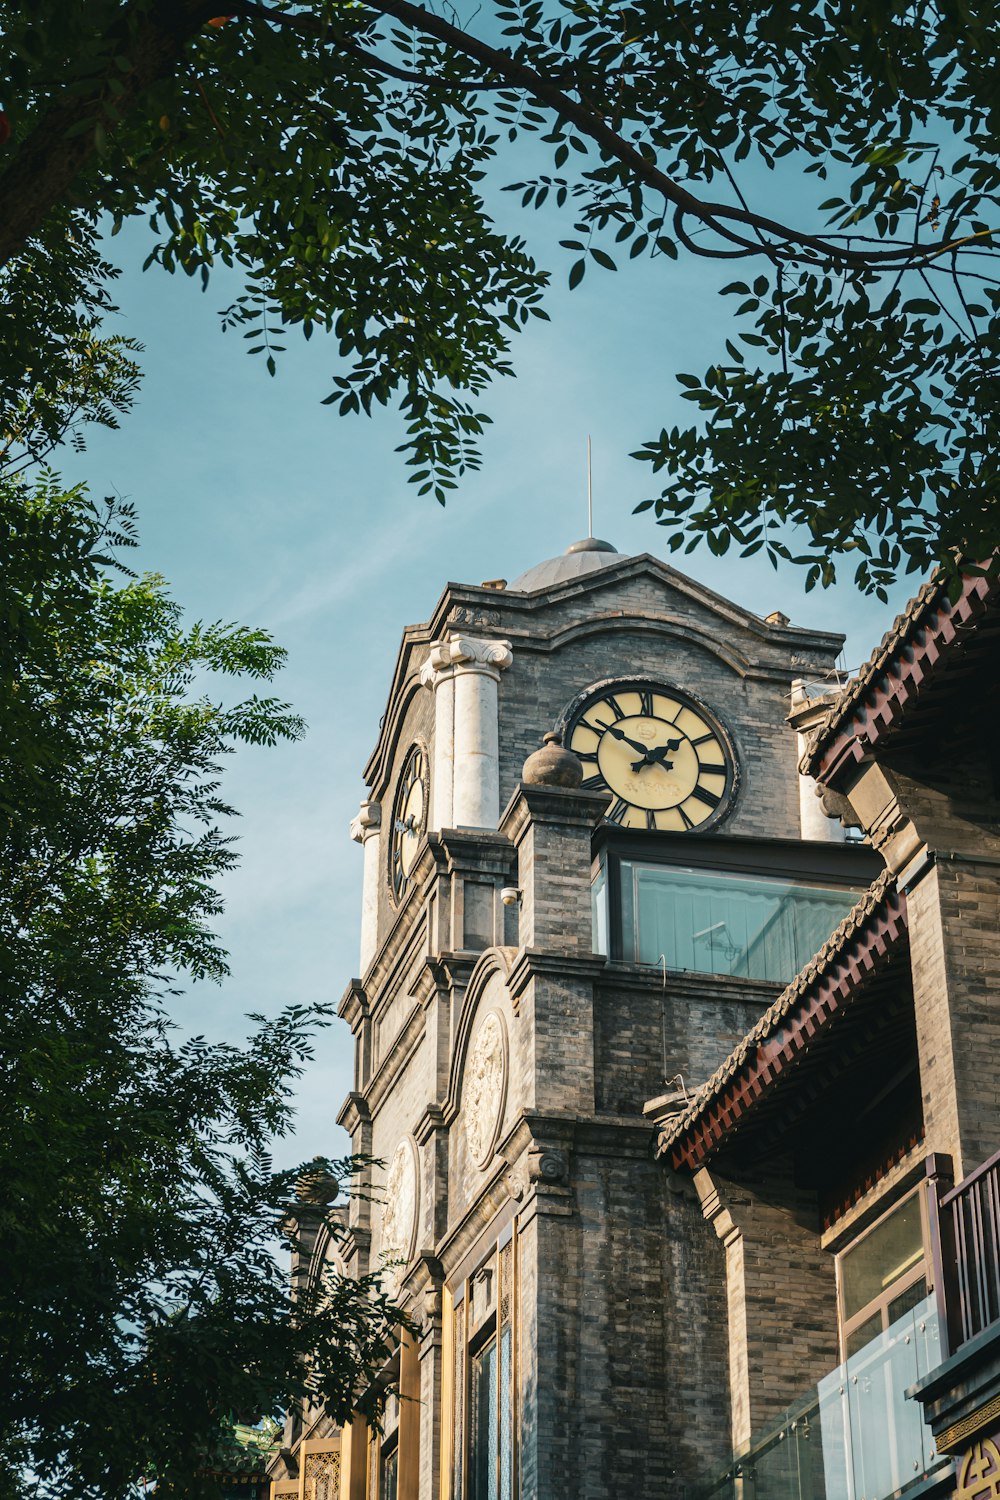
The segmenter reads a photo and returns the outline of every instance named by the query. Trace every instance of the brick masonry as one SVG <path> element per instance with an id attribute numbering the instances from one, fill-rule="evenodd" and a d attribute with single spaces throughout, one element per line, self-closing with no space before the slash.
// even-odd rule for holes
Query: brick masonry
<path id="1" fill-rule="evenodd" d="M 653 971 L 593 955 L 590 900 L 592 836 L 605 806 L 599 795 L 519 786 L 521 764 L 578 698 L 596 683 L 621 676 L 659 679 L 700 699 L 727 728 L 741 768 L 738 795 L 721 831 L 729 837 L 799 838 L 796 736 L 786 723 L 792 679 L 822 676 L 834 663 L 840 639 L 763 623 L 650 558 L 620 558 L 604 571 L 534 596 L 449 586 L 430 621 L 404 634 L 382 732 L 366 773 L 388 829 L 396 780 L 412 743 L 421 742 L 433 760 L 434 699 L 418 678 L 432 643 L 453 629 L 512 642 L 513 664 L 499 681 L 500 829 L 491 833 L 431 831 L 417 858 L 411 890 L 398 908 L 381 880 L 376 957 L 341 1005 L 356 1031 L 356 1090 L 342 1115 L 358 1145 L 388 1163 L 402 1138 L 413 1138 L 420 1168 L 415 1255 L 401 1286 L 422 1326 L 420 1500 L 446 1500 L 440 1477 L 441 1286 L 454 1287 L 496 1239 L 495 1227 L 516 1215 L 519 1253 L 520 1500 L 679 1500 L 708 1462 L 726 1452 L 732 1426 L 727 1387 L 735 1313 L 727 1285 L 727 1248 L 706 1218 L 694 1186 L 672 1176 L 654 1156 L 654 1129 L 642 1106 L 679 1072 L 692 1087 L 710 1074 L 776 995 L 776 986 Z M 507 1089 L 495 1156 L 482 1167 L 470 1159 L 465 1129 L 467 1048 L 477 1020 L 490 1009 L 502 1015 L 508 1042 Z M 801 1210 L 780 1197 L 744 1223 L 742 1278 L 747 1309 L 776 1292 L 781 1217 Z M 353 1211 L 357 1229 L 347 1264 L 356 1272 L 379 1262 L 384 1167 L 371 1172 L 376 1202 Z M 761 1409 L 785 1390 L 786 1353 L 750 1342 L 750 1361 L 779 1358 Z M 512 883 L 523 892 L 519 908 L 504 907 L 498 893 Z"/>

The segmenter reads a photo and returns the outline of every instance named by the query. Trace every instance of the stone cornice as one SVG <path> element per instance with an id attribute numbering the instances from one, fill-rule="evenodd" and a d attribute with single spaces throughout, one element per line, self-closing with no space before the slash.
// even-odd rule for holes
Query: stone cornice
<path id="1" fill-rule="evenodd" d="M 449 992 L 460 988 L 464 990 L 481 955 L 473 952 L 457 952 L 446 951 L 439 955 L 440 964 L 447 978 Z"/>
<path id="2" fill-rule="evenodd" d="M 608 960 L 601 954 L 586 955 L 566 954 L 544 950 L 523 948 L 517 952 L 507 983 L 513 999 L 519 998 L 533 978 L 541 976 L 557 978 L 597 981 L 603 976 Z"/>
<path id="3" fill-rule="evenodd" d="M 486 830 L 464 830 L 446 829 L 428 836 L 427 845 L 430 858 L 437 873 L 477 874 L 486 873 L 505 877 L 512 865 L 514 854 L 510 841 L 503 833 Z"/>
<path id="4" fill-rule="evenodd" d="M 572 825 L 594 828 L 603 820 L 610 801 L 611 793 L 539 785 L 520 782 L 501 816 L 499 831 L 516 845 L 521 842 L 530 823 L 557 825 Z"/>
<path id="5" fill-rule="evenodd" d="M 338 1005 L 338 1015 L 348 1023 L 352 1031 L 356 1035 L 364 1021 L 370 1014 L 366 992 L 361 980 L 355 977 L 350 980 Z"/>
<path id="6" fill-rule="evenodd" d="M 691 971 L 667 969 L 665 975 L 662 967 L 606 960 L 598 979 L 598 986 L 603 995 L 623 991 L 661 995 L 665 989 L 669 998 L 679 1000 L 741 1003 L 768 1008 L 786 987 L 779 981 L 761 981 L 727 975 L 702 974 Z"/>
<path id="7" fill-rule="evenodd" d="M 648 574 L 688 601 L 700 604 L 708 614 L 745 631 L 764 645 L 786 650 L 808 648 L 836 656 L 843 644 L 843 635 L 788 625 L 770 624 L 650 554 L 622 555 L 597 571 L 569 579 L 543 592 L 525 593 L 510 589 L 499 591 L 449 583 L 427 625 L 419 629 L 435 636 L 444 633 L 450 623 L 457 623 L 456 617 L 490 621 L 488 627 L 512 634 L 517 630 L 519 614 L 531 621 L 545 605 L 582 595 L 602 592 L 622 582 Z M 676 616 L 678 625 L 690 629 L 689 623 Z M 644 611 L 639 620 L 653 612 Z"/>
<path id="8" fill-rule="evenodd" d="M 434 1103 L 429 1103 L 413 1128 L 413 1135 L 418 1145 L 422 1146 L 426 1144 L 437 1130 L 446 1128 L 445 1113 L 441 1105 Z"/>
<path id="9" fill-rule="evenodd" d="M 448 988 L 448 973 L 438 958 L 427 957 L 417 974 L 411 989 L 412 996 L 422 1008 L 426 1009 L 435 995 Z"/>
<path id="10" fill-rule="evenodd" d="M 336 1118 L 338 1124 L 342 1126 L 352 1137 L 359 1125 L 370 1123 L 371 1118 L 366 1099 L 361 1092 L 351 1091 L 347 1096 Z"/>
<path id="11" fill-rule="evenodd" d="M 349 1266 L 351 1261 L 356 1257 L 365 1258 L 370 1248 L 371 1240 L 371 1232 L 365 1227 L 355 1224 L 349 1226 L 344 1230 L 341 1242 L 341 1251 L 345 1265 Z"/>

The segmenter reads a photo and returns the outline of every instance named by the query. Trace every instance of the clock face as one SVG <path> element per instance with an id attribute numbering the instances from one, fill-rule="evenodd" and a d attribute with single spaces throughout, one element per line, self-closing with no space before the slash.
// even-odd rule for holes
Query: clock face
<path id="1" fill-rule="evenodd" d="M 645 682 L 612 684 L 595 690 L 573 714 L 563 742 L 583 760 L 585 788 L 612 792 L 615 799 L 606 817 L 624 827 L 654 831 L 689 831 L 717 821 L 730 803 L 735 780 L 733 758 L 721 730 L 700 707 L 672 688 Z"/>
<path id="2" fill-rule="evenodd" d="M 396 901 L 400 900 L 409 888 L 411 873 L 420 841 L 426 828 L 428 794 L 428 783 L 426 757 L 422 748 L 416 744 L 409 752 L 397 787 L 389 848 L 389 874 L 392 893 Z"/>

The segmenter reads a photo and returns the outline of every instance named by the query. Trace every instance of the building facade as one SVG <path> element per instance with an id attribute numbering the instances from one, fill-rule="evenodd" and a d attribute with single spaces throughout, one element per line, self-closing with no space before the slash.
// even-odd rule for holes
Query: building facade
<path id="1" fill-rule="evenodd" d="M 848 1406 L 817 1408 L 815 1385 L 907 1317 L 923 1319 L 924 1375 L 942 1359 L 926 1314 L 944 1278 L 929 1271 L 932 1214 L 969 1163 L 988 1157 L 996 1098 L 984 1102 L 974 1127 L 957 1034 L 989 1047 L 981 954 L 971 954 L 966 1019 L 938 991 L 956 951 L 941 937 L 934 976 L 911 965 L 915 871 L 938 883 L 935 847 L 906 832 L 898 768 L 884 786 L 870 770 L 878 755 L 844 750 L 868 721 L 863 688 L 830 691 L 842 639 L 755 617 L 649 556 L 627 557 L 591 538 L 507 585 L 448 586 L 428 623 L 406 629 L 354 833 L 364 852 L 361 963 L 340 1004 L 355 1039 L 355 1084 L 340 1114 L 356 1153 L 378 1160 L 335 1245 L 317 1234 L 297 1274 L 331 1257 L 349 1275 L 380 1269 L 415 1321 L 383 1375 L 391 1394 L 380 1434 L 359 1420 L 336 1432 L 319 1411 L 288 1427 L 272 1494 L 310 1500 L 678 1500 L 704 1494 L 878 1500 L 935 1469 L 928 1456 L 889 1490 L 844 1479 L 852 1439 Z M 907 1264 L 869 1297 L 883 1252 Z M 953 1079 L 928 1105 L 924 1066 Z M 908 1400 L 920 1444 L 931 1422 Z M 794 1452 L 797 1478 L 774 1466 Z"/>

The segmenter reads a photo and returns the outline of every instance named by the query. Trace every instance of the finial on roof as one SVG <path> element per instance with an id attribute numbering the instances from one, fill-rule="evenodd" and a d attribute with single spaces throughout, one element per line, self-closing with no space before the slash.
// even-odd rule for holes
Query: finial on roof
<path id="1" fill-rule="evenodd" d="M 560 731 L 551 731 L 543 735 L 544 745 L 526 758 L 522 770 L 522 780 L 527 784 L 555 786 L 573 789 L 580 787 L 583 779 L 583 767 L 579 758 L 571 751 L 562 746 L 562 737 Z"/>
<path id="2" fill-rule="evenodd" d="M 566 548 L 564 555 L 570 555 L 583 552 L 604 552 L 616 554 L 617 550 L 613 545 L 606 541 L 589 536 L 588 537 L 575 542 Z"/>
<path id="3" fill-rule="evenodd" d="M 323 1157 L 315 1157 L 296 1181 L 295 1189 L 296 1195 L 300 1202 L 317 1207 L 325 1207 L 337 1197 L 339 1190 L 339 1182 L 328 1172 Z"/>

